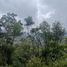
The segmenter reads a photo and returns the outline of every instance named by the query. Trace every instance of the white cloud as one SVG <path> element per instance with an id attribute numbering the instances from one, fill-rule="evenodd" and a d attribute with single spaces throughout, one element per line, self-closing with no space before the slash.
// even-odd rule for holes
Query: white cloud
<path id="1" fill-rule="evenodd" d="M 0 13 L 0 18 L 1 18 L 3 14 L 4 16 L 4 13 Z"/>
<path id="2" fill-rule="evenodd" d="M 41 0 L 37 0 L 37 14 L 36 18 L 37 16 L 37 21 L 36 25 L 38 26 L 43 20 L 47 20 L 54 16 L 55 14 L 55 9 L 53 9 L 49 6 L 47 4 L 43 4 L 42 5 Z"/>
<path id="3" fill-rule="evenodd" d="M 55 13 L 55 11 L 50 11 L 48 12 L 44 15 L 42 16 L 47 19 L 48 19 L 52 17 Z"/>

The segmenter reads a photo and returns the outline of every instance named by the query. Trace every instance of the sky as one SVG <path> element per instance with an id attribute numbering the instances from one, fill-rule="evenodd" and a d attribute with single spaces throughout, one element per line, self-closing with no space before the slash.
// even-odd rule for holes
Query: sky
<path id="1" fill-rule="evenodd" d="M 67 0 L 0 0 L 0 16 L 2 16 L 2 15 L 7 13 L 10 12 L 16 13 L 18 16 L 18 18 L 23 19 L 26 17 L 31 16 L 32 16 L 34 20 L 35 20 L 37 25 L 41 23 L 43 19 L 44 20 L 47 20 L 51 22 L 49 22 L 50 24 L 55 21 L 60 21 L 65 28 L 67 28 L 67 22 L 66 24 L 67 20 Z"/>

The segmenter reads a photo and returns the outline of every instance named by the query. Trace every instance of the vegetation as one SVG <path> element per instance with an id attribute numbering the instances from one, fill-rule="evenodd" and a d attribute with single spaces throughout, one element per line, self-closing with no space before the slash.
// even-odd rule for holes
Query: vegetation
<path id="1" fill-rule="evenodd" d="M 13 13 L 7 13 L 7 15 L 3 15 L 0 19 L 0 67 L 67 67 L 67 38 L 65 36 L 65 30 L 60 23 L 61 22 L 57 22 L 53 23 L 52 27 L 45 21 L 42 22 L 39 27 L 35 28 L 30 29 L 32 30 L 26 29 L 30 31 L 24 33 L 24 34 L 27 33 L 29 34 L 25 34 L 28 36 L 23 35 L 23 23 L 19 20 L 16 19 L 16 17 L 17 15 Z M 24 19 L 26 22 L 25 26 L 26 25 L 29 29 L 29 25 L 30 27 L 33 23 L 34 25 L 34 22 L 32 18 L 33 17 L 28 16 L 30 17 L 28 17 Z M 19 38 L 20 36 L 21 40 L 17 39 L 22 42 L 18 43 L 20 42 L 15 43 L 18 36 Z M 22 36 L 24 37 L 21 37 Z"/>

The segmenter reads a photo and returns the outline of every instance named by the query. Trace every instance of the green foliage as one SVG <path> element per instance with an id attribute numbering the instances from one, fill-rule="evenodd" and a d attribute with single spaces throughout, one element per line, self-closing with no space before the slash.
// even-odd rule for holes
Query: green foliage
<path id="1" fill-rule="evenodd" d="M 13 54 L 13 63 L 15 67 L 24 67 L 28 61 L 31 56 L 32 53 L 31 52 L 30 45 L 26 43 L 28 43 L 29 42 L 25 43 L 21 43 L 23 44 L 16 48 L 16 49 Z"/>
<path id="2" fill-rule="evenodd" d="M 12 60 L 11 55 L 12 57 L 13 47 L 11 45 L 7 45 L 5 44 L 1 46 L 0 47 L 0 65 L 12 64 Z"/>
<path id="3" fill-rule="evenodd" d="M 65 33 L 65 30 L 60 23 L 61 22 L 57 22 L 55 23 L 54 23 L 52 28 L 53 34 L 53 39 L 58 42 L 61 42 Z"/>
<path id="4" fill-rule="evenodd" d="M 0 31 L 1 36 L 0 41 L 0 65 L 1 65 L 5 66 L 6 64 L 10 65 L 8 64 L 12 64 L 12 57 L 11 59 L 14 48 L 13 45 L 12 46 L 15 36 L 18 35 L 21 31 L 21 22 L 16 20 L 15 18 L 16 14 L 12 13 L 7 13 L 7 15 L 3 15 L 0 20 L 0 22 L 2 25 L 0 26 L 4 27 L 5 30 L 3 30 L 7 32 L 3 32 L 1 33 Z"/>
<path id="5" fill-rule="evenodd" d="M 11 38 L 12 40 L 13 42 L 15 38 L 15 36 L 17 36 L 21 33 L 22 27 L 21 21 L 17 21 L 16 17 L 17 15 L 13 13 L 7 13 L 7 15 L 3 15 L 0 20 L 0 22 L 5 29 L 6 33 L 6 35 L 4 35 L 6 39 Z"/>
<path id="6" fill-rule="evenodd" d="M 67 37 L 64 38 L 64 43 L 67 44 Z"/>
<path id="7" fill-rule="evenodd" d="M 46 21 L 42 21 L 44 22 L 40 25 L 40 29 L 42 32 L 42 37 L 44 41 L 44 44 L 47 44 L 45 45 L 49 44 L 49 43 L 51 40 L 52 39 L 52 35 L 50 34 L 52 34 L 50 30 L 50 26 Z"/>
<path id="8" fill-rule="evenodd" d="M 16 36 L 20 35 L 20 33 L 22 29 L 21 21 L 16 22 L 18 23 L 14 23 L 13 30 L 14 36 Z"/>
<path id="9" fill-rule="evenodd" d="M 27 16 L 29 17 L 25 18 L 26 23 L 26 27 L 27 26 L 34 24 L 33 20 L 31 16 Z"/>
<path id="10" fill-rule="evenodd" d="M 45 33 L 50 32 L 50 25 L 45 21 L 43 21 L 40 25 L 40 27 L 41 31 Z"/>
<path id="11" fill-rule="evenodd" d="M 0 31 L 0 67 L 67 67 L 67 45 L 66 41 L 67 39 L 65 38 L 64 37 L 65 30 L 64 29 L 59 22 L 53 24 L 52 29 L 50 26 L 46 21 L 42 21 L 44 22 L 41 24 L 39 28 L 33 28 L 30 32 L 28 31 L 30 34 L 29 33 L 28 37 L 22 39 L 20 45 L 18 42 L 17 45 L 13 43 L 15 38 L 15 37 L 19 36 L 22 30 L 22 25 L 21 21 L 17 21 L 16 16 L 16 14 L 12 13 L 8 13 L 7 15 L 3 15 L 0 20 L 0 22 L 7 32 L 5 33 L 1 33 Z M 30 17 L 25 18 L 26 24 L 26 26 L 29 26 L 33 24 L 34 23 L 32 19 L 32 17 L 28 16 Z M 64 41 L 64 42 L 62 41 L 63 39 Z"/>
<path id="12" fill-rule="evenodd" d="M 35 56 L 31 58 L 26 65 L 26 67 L 42 67 L 41 59 L 37 57 L 36 58 Z"/>
<path id="13" fill-rule="evenodd" d="M 60 44 L 51 43 L 51 44 L 47 46 L 49 47 L 46 46 L 42 51 L 42 56 L 44 60 L 47 65 L 51 62 L 54 62 L 60 58 L 64 55 L 64 50 L 63 46 L 59 45 Z"/>

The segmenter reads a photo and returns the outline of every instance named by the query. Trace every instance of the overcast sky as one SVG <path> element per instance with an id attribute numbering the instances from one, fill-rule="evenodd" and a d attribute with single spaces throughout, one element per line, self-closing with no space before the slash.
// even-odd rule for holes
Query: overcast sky
<path id="1" fill-rule="evenodd" d="M 31 17 L 35 18 L 35 20 L 43 21 L 42 20 L 44 19 L 53 21 L 54 20 L 61 21 L 61 22 L 66 28 L 67 24 L 66 21 L 67 23 L 67 0 L 0 0 L 0 17 L 3 13 L 4 14 L 8 12 L 13 12 L 17 14 L 19 18 L 23 19 L 24 18 L 28 16 L 33 16 Z M 37 25 L 39 23 L 38 21 Z"/>

